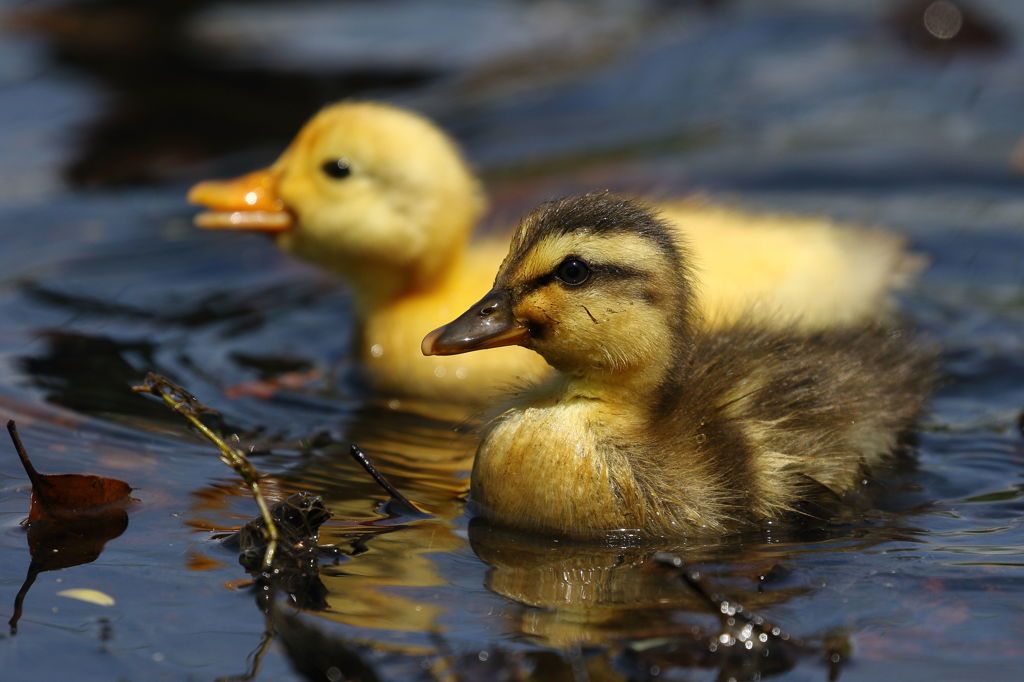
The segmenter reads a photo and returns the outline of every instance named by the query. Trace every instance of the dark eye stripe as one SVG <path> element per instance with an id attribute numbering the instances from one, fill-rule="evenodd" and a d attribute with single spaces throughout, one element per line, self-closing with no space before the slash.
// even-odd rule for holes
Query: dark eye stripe
<path id="1" fill-rule="evenodd" d="M 596 277 L 615 280 L 634 279 L 649 279 L 649 275 L 640 270 L 632 268 L 607 264 L 590 264 L 591 278 Z M 557 280 L 553 271 L 527 281 L 516 287 L 520 296 L 524 296 Z"/>
<path id="2" fill-rule="evenodd" d="M 646 273 L 637 269 L 626 267 L 607 264 L 602 265 L 593 265 L 591 266 L 594 273 L 602 274 L 613 279 L 619 279 L 648 278 Z"/>
<path id="3" fill-rule="evenodd" d="M 520 296 L 524 296 L 551 283 L 555 280 L 553 272 L 533 278 L 523 283 L 516 287 L 517 290 Z"/>

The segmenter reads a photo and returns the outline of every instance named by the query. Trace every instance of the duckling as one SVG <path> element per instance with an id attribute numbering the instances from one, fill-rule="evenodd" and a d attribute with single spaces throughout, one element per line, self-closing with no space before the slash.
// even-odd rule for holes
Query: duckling
<path id="1" fill-rule="evenodd" d="M 839 496 L 858 487 L 865 473 L 888 457 L 917 419 L 933 381 L 933 356 L 897 332 L 870 325 L 813 333 L 740 321 L 712 330 L 702 328 L 688 248 L 675 229 L 638 203 L 609 194 L 592 194 L 542 205 L 520 224 L 489 292 L 459 318 L 425 336 L 421 349 L 427 354 L 445 355 L 515 344 L 537 351 L 558 373 L 520 395 L 484 429 L 471 474 L 471 498 L 485 517 L 504 525 L 548 533 L 593 536 L 622 530 L 657 537 L 732 532 L 748 525 L 782 517 L 821 496 Z"/>
<path id="2" fill-rule="evenodd" d="M 517 348 L 462 358 L 424 358 L 417 350 L 422 334 L 469 306 L 481 281 L 489 281 L 505 252 L 505 240 L 467 241 L 485 206 L 480 187 L 455 144 L 431 122 L 415 113 L 381 103 L 346 101 L 329 106 L 313 117 L 273 165 L 233 180 L 200 182 L 189 192 L 189 199 L 210 209 L 195 218 L 202 228 L 255 230 L 271 234 L 280 248 L 340 275 L 352 287 L 358 324 L 357 351 L 375 388 L 381 393 L 462 402 L 485 401 L 499 388 L 540 377 L 550 371 L 540 357 Z M 786 316 L 809 329 L 828 327 L 878 315 L 885 308 L 886 293 L 914 268 L 899 239 L 885 233 L 838 227 L 824 220 L 750 214 L 693 199 L 667 204 L 667 218 L 688 224 L 695 266 L 701 270 L 705 284 L 696 295 L 701 323 L 711 328 L 729 323 L 739 314 L 756 314 L 769 326 Z"/>

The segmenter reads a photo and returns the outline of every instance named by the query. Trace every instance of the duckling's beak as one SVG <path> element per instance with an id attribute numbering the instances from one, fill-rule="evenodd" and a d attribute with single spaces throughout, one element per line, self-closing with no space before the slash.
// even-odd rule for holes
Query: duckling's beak
<path id="1" fill-rule="evenodd" d="M 508 290 L 492 290 L 463 314 L 453 321 L 427 334 L 420 345 L 424 355 L 452 355 L 471 351 L 510 345 L 521 344 L 530 338 L 529 329 L 522 323 L 516 320 L 512 311 L 512 302 Z"/>
<path id="2" fill-rule="evenodd" d="M 277 194 L 278 174 L 271 169 L 265 169 L 228 180 L 203 181 L 193 186 L 188 193 L 188 201 L 211 209 L 195 215 L 194 222 L 198 228 L 212 229 L 251 230 L 276 233 L 285 231 L 292 227 L 294 218 Z"/>

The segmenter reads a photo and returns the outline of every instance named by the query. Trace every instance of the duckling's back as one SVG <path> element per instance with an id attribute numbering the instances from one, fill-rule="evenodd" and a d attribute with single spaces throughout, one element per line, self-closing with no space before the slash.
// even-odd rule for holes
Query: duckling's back
<path id="1" fill-rule="evenodd" d="M 901 331 L 872 326 L 807 335 L 782 334 L 748 325 L 735 325 L 713 334 L 699 335 L 664 387 L 651 417 L 652 441 L 683 455 L 691 466 L 656 470 L 663 475 L 657 487 L 672 499 L 698 488 L 705 490 L 703 514 L 715 525 L 727 526 L 732 518 L 773 519 L 822 492 L 838 497 L 858 487 L 866 472 L 899 448 L 899 439 L 912 429 L 935 382 L 935 353 L 908 340 Z M 643 477 L 643 457 L 637 459 Z"/>

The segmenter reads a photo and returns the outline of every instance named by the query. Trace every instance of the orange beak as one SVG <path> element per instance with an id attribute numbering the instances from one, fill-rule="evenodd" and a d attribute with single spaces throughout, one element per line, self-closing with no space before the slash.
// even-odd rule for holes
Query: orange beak
<path id="1" fill-rule="evenodd" d="M 429 333 L 421 343 L 421 350 L 424 355 L 452 355 L 472 351 L 511 345 L 522 345 L 530 339 L 529 329 L 513 316 L 511 298 L 508 292 L 503 290 L 493 290 L 455 320 Z"/>
<path id="2" fill-rule="evenodd" d="M 188 201 L 210 209 L 195 216 L 194 223 L 198 228 L 213 229 L 251 230 L 274 233 L 286 231 L 294 225 L 294 217 L 277 194 L 278 174 L 269 168 L 228 180 L 218 181 L 203 181 L 193 186 L 188 193 Z"/>

